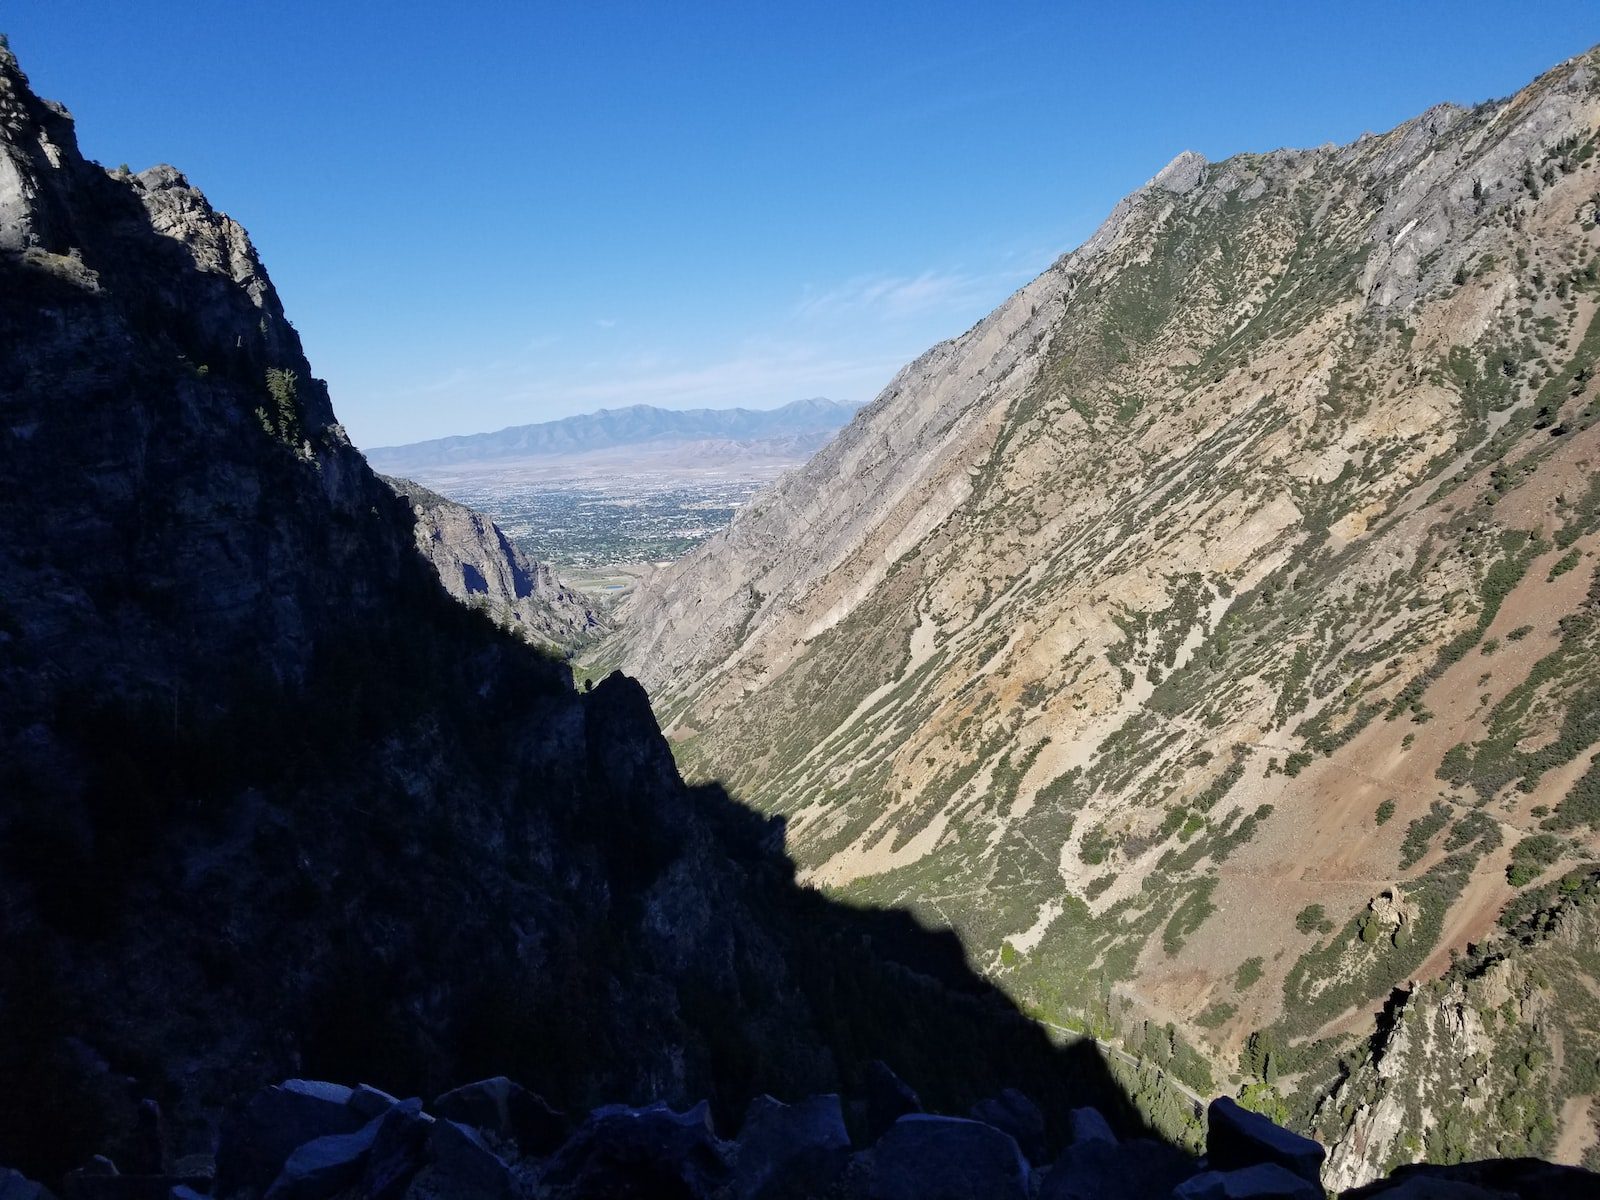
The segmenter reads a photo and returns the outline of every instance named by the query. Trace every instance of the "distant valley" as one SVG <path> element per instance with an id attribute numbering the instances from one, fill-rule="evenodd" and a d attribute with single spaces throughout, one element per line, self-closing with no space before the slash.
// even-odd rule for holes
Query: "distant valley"
<path id="1" fill-rule="evenodd" d="M 488 514 L 532 558 L 578 574 L 575 581 L 602 591 L 625 590 L 633 572 L 612 570 L 675 560 L 725 526 L 752 495 L 814 455 L 855 415 L 856 404 L 818 398 L 796 401 L 771 410 L 731 409 L 670 410 L 640 404 L 497 431 L 369 450 L 366 456 L 376 470 L 422 482 L 452 499 Z"/>

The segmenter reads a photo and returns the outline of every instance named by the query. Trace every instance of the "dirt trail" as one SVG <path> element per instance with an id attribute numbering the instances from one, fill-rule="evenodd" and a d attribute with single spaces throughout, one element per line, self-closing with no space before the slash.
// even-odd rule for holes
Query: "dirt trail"
<path id="1" fill-rule="evenodd" d="M 1552 1156 L 1554 1162 L 1569 1164 L 1580 1164 L 1586 1151 L 1600 1141 L 1600 1115 L 1596 1111 L 1596 1096 L 1574 1096 L 1565 1101 L 1560 1118 L 1560 1132 Z"/>

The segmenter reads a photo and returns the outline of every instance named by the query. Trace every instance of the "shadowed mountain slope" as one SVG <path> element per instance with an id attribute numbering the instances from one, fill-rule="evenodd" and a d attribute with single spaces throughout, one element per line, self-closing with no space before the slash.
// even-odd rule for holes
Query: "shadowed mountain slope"
<path id="1" fill-rule="evenodd" d="M 143 1098 L 166 1111 L 171 1155 L 209 1150 L 221 1111 L 266 1080 L 304 1072 L 430 1095 L 468 1078 L 509 1070 L 558 1105 L 707 1098 L 726 1116 L 760 1090 L 788 1096 L 839 1088 L 883 1057 L 933 1103 L 955 1111 L 1012 1083 L 1058 1114 L 1085 1100 L 1138 1124 L 1091 1045 L 1057 1046 L 967 968 L 959 942 L 902 914 L 843 907 L 795 885 L 779 823 L 753 815 L 715 787 L 685 788 L 638 685 L 616 676 L 580 696 L 565 665 L 450 599 L 417 547 L 415 510 L 374 476 L 343 434 L 244 232 L 167 166 L 129 175 L 82 159 L 66 111 L 37 97 L 0 41 L 0 636 L 0 1162 L 52 1180 L 98 1151 L 137 1160 Z"/>

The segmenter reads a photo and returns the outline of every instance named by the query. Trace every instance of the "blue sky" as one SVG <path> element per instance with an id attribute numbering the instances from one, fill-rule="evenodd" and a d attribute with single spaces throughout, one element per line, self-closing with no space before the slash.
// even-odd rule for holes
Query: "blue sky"
<path id="1" fill-rule="evenodd" d="M 766 407 L 809 395 L 869 400 L 906 360 L 966 327 L 1093 229 L 1113 203 L 1186 147 L 1208 156 L 1344 140 L 1389 127 L 1442 99 L 1468 103 L 1507 94 L 1547 67 L 1600 41 L 1600 4 L 1351 2 L 1050 4 L 682 2 L 414 3 L 407 0 L 0 0 L 0 22 L 38 91 L 71 107 L 85 153 L 110 165 L 173 162 L 251 232 L 354 440 L 368 446 L 495 428 L 626 403 Z"/>

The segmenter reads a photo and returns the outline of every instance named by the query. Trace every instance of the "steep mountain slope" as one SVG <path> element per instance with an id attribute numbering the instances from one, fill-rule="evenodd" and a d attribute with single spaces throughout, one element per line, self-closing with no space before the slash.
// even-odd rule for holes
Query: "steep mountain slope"
<path id="1" fill-rule="evenodd" d="M 410 504 L 416 519 L 417 549 L 432 564 L 447 592 L 458 601 L 481 608 L 497 623 L 536 643 L 558 651 L 572 651 L 605 634 L 608 625 L 578 592 L 560 582 L 546 564 L 529 559 L 488 516 L 450 500 L 410 480 L 379 477 Z"/>
<path id="2" fill-rule="evenodd" d="M 565 665 L 452 600 L 417 549 L 416 512 L 375 477 L 344 436 L 244 232 L 169 167 L 110 172 L 80 157 L 66 110 L 36 98 L 0 38 L 0 721 L 0 1162 L 52 1180 L 100 1150 L 132 1162 L 149 1157 L 142 1098 L 164 1109 L 171 1157 L 210 1150 L 220 1112 L 265 1079 L 305 1072 L 428 1095 L 469 1078 L 509 1070 L 559 1105 L 709 1097 L 725 1118 L 759 1090 L 791 1095 L 836 1088 L 882 1056 L 935 1102 L 957 1109 L 1014 1082 L 1064 1114 L 1074 1093 L 1128 1116 L 1093 1049 L 1056 1047 L 964 966 L 959 945 L 900 914 L 850 911 L 795 887 L 779 830 L 712 787 L 684 787 L 637 684 L 616 676 L 580 696 Z M 957 1062 L 947 1048 L 963 1040 L 983 1050 Z"/>
<path id="3" fill-rule="evenodd" d="M 791 402 L 772 410 L 728 409 L 669 410 L 647 405 L 637 405 L 479 434 L 455 436 L 399 446 L 373 448 L 367 452 L 369 460 L 379 469 L 404 472 L 529 458 L 586 456 L 623 447 L 649 446 L 659 455 L 664 447 L 696 442 L 746 444 L 768 442 L 793 445 L 795 438 L 816 439 L 832 433 L 850 421 L 858 405 L 817 398 Z"/>
<path id="4" fill-rule="evenodd" d="M 1600 77 L 1594 52 L 1560 66 L 1511 99 L 1467 110 L 1446 105 L 1354 145 L 1205 161 L 1186 153 L 1117 207 L 1097 233 L 965 334 L 913 362 L 824 452 L 630 599 L 622 632 L 595 654 L 646 683 L 685 763 L 788 818 L 789 847 L 811 879 L 857 901 L 904 903 L 960 933 L 975 961 L 1046 1020 L 1118 1034 L 1134 1051 L 1182 1056 L 1198 1087 L 1238 1070 L 1249 1097 L 1341 1141 L 1346 1183 L 1419 1153 L 1593 1152 L 1596 962 L 1522 976 L 1526 989 L 1486 1045 L 1536 1044 L 1543 1067 L 1417 1073 L 1429 1103 L 1405 1103 L 1382 1139 L 1326 1097 L 1363 1060 L 1392 989 L 1441 976 L 1457 952 L 1493 937 L 1499 911 L 1529 885 L 1571 869 L 1559 907 L 1583 904 L 1597 844 L 1600 486 L 1597 298 L 1600 294 Z M 1495 1105 L 1507 1079 L 1519 1098 L 1508 1112 Z"/>

